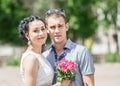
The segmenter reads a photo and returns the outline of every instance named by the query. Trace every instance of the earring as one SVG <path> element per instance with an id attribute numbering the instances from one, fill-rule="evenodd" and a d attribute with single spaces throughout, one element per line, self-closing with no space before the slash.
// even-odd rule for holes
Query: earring
<path id="1" fill-rule="evenodd" d="M 31 44 L 30 40 L 29 39 L 27 44 L 28 44 L 29 47 Z"/>
<path id="2" fill-rule="evenodd" d="M 44 46 L 46 47 L 47 45 L 45 42 Z"/>

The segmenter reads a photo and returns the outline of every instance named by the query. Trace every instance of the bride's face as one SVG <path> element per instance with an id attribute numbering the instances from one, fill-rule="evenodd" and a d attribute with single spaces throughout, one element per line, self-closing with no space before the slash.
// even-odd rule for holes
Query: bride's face
<path id="1" fill-rule="evenodd" d="M 29 30 L 27 34 L 26 33 L 26 37 L 31 43 L 33 45 L 41 46 L 42 45 L 46 42 L 47 36 L 47 30 L 44 23 L 40 20 L 35 20 L 29 23 Z"/>

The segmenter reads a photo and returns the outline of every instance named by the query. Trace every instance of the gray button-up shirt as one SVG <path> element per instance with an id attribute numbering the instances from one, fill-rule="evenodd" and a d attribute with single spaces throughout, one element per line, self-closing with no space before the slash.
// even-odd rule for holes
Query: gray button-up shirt
<path id="1" fill-rule="evenodd" d="M 73 42 L 69 39 L 68 38 L 67 42 L 64 47 L 63 50 L 62 54 L 58 57 L 57 56 L 54 48 L 51 46 L 50 49 L 49 49 L 42 54 L 48 59 L 48 60 L 52 66 L 55 72 L 56 70 L 56 64 L 55 66 L 56 61 L 57 61 L 63 58 L 66 59 L 73 61 L 76 63 L 76 70 L 75 68 L 76 74 L 75 81 L 72 81 L 70 85 L 71 86 L 84 86 L 83 83 L 83 81 L 82 76 L 85 75 L 94 74 L 95 70 L 93 62 L 91 55 L 86 47 L 79 45 Z M 53 80 L 53 84 L 56 83 L 56 74 Z"/>

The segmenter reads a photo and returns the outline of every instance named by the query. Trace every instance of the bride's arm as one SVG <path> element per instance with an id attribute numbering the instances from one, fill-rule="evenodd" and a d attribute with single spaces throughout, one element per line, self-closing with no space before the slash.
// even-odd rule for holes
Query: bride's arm
<path id="1" fill-rule="evenodd" d="M 23 86 L 36 86 L 37 73 L 39 68 L 38 69 L 39 65 L 38 66 L 39 62 L 38 62 L 37 58 L 33 57 L 35 56 L 29 55 L 24 59 L 23 64 L 23 66 L 25 74 L 25 85 Z"/>

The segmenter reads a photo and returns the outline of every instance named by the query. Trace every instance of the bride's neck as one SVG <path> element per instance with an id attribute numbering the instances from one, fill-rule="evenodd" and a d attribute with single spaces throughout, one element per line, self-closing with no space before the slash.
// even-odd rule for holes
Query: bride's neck
<path id="1" fill-rule="evenodd" d="M 38 47 L 39 46 L 30 46 L 29 45 L 28 50 L 30 50 L 36 53 L 41 54 L 41 52 L 42 46 Z"/>

